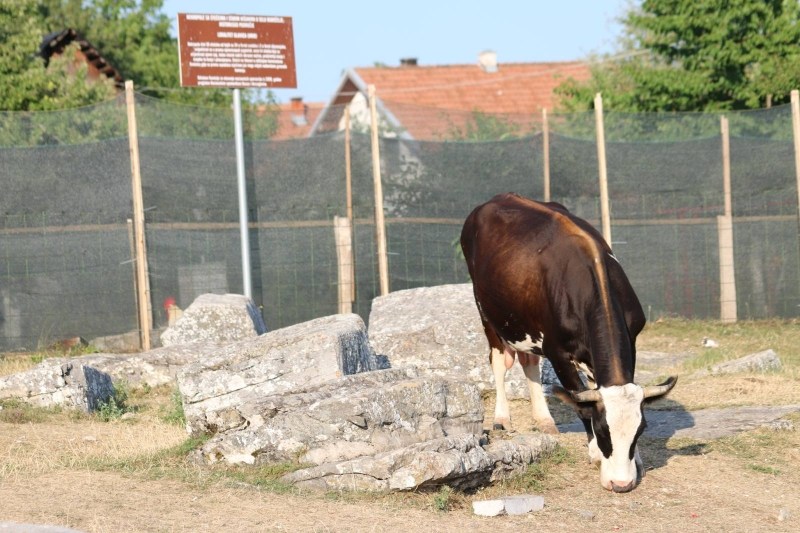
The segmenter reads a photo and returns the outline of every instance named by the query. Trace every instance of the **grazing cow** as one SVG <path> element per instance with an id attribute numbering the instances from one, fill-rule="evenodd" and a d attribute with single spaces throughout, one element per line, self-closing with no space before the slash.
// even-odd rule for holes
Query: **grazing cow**
<path id="1" fill-rule="evenodd" d="M 636 443 L 645 427 L 642 405 L 669 392 L 677 380 L 673 377 L 662 385 L 644 388 L 634 383 L 635 341 L 646 322 L 640 303 L 622 268 L 598 231 L 557 203 L 541 203 L 510 193 L 496 196 L 473 210 L 466 220 L 461 235 L 461 244 L 473 284 L 475 298 L 490 348 L 490 360 L 496 384 L 495 428 L 510 429 L 509 407 L 505 393 L 504 376 L 517 357 L 528 379 L 534 422 L 543 432 L 558 433 L 542 391 L 538 356 L 544 356 L 550 361 L 564 389 L 557 388 L 554 393 L 576 410 L 588 434 L 590 460 L 600 466 L 601 486 L 616 492 L 627 492 L 637 485 L 644 474 Z M 593 387 L 589 389 L 578 371 L 584 372 Z"/>

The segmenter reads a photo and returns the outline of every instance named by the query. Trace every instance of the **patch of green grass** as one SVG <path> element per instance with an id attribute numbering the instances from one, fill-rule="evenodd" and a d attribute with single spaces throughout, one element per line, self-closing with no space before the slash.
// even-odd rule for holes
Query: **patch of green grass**
<path id="1" fill-rule="evenodd" d="M 766 428 L 762 428 L 742 433 L 729 437 L 713 440 L 708 443 L 709 450 L 737 458 L 741 460 L 743 468 L 770 475 L 780 475 L 783 470 L 794 467 L 796 460 L 792 455 L 793 451 L 800 447 L 800 432 L 794 429 L 784 430 L 778 430 Z M 795 424 L 800 423 L 800 414 L 792 414 L 785 418 Z"/>
<path id="2" fill-rule="evenodd" d="M 277 493 L 288 493 L 296 490 L 293 486 L 281 481 L 280 478 L 284 475 L 299 469 L 305 465 L 289 462 L 280 462 L 253 467 L 251 466 L 243 467 L 229 467 L 217 470 L 216 472 L 220 477 L 253 486 L 266 491 Z"/>
<path id="3" fill-rule="evenodd" d="M 135 411 L 128 403 L 129 395 L 129 387 L 125 382 L 121 382 L 114 385 L 114 394 L 105 401 L 100 403 L 97 412 L 97 416 L 102 420 L 106 422 L 119 419 L 126 413 Z"/>
<path id="4" fill-rule="evenodd" d="M 168 423 L 182 426 L 186 424 L 186 420 L 182 402 L 182 397 L 178 388 L 174 388 L 170 396 L 169 404 L 162 410 L 162 414 L 161 416 L 162 420 Z"/>
<path id="5" fill-rule="evenodd" d="M 752 460 L 762 458 L 765 453 L 770 451 L 783 444 L 784 439 L 782 434 L 773 430 L 763 429 L 750 432 L 741 433 L 730 437 L 719 439 L 710 443 L 710 449 L 716 451 L 748 460 Z"/>
<path id="6" fill-rule="evenodd" d="M 0 422 L 15 424 L 41 423 L 49 420 L 52 416 L 60 413 L 61 409 L 57 407 L 51 407 L 47 408 L 34 406 L 16 399 L 0 400 Z"/>
<path id="7" fill-rule="evenodd" d="M 162 452 L 163 455 L 169 457 L 184 457 L 193 451 L 200 448 L 210 437 L 204 435 L 199 437 L 190 437 L 178 445 Z"/>
<path id="8" fill-rule="evenodd" d="M 748 468 L 754 471 L 765 474 L 770 475 L 776 476 L 780 474 L 780 470 L 769 466 L 756 464 L 748 464 Z"/>
<path id="9" fill-rule="evenodd" d="M 435 510 L 441 512 L 445 512 L 450 509 L 451 499 L 453 493 L 453 489 L 447 485 L 443 485 L 433 496 L 433 506 Z"/>

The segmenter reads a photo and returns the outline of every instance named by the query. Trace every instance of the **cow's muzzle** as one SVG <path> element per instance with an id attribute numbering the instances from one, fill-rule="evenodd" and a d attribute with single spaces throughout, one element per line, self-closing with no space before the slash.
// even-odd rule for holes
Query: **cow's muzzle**
<path id="1" fill-rule="evenodd" d="M 637 480 L 633 480 L 627 484 L 622 485 L 612 481 L 611 484 L 611 490 L 616 493 L 623 493 L 628 492 L 632 490 L 637 486 Z"/>

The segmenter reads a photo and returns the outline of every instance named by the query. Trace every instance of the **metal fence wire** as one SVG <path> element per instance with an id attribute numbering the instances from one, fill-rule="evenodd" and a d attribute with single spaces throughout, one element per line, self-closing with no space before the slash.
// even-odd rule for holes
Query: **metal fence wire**
<path id="1" fill-rule="evenodd" d="M 96 338 L 138 329 L 133 260 L 131 167 L 125 101 L 124 96 L 87 108 L 58 112 L 0 113 L 0 351 L 34 349 L 68 337 Z M 598 157 L 593 114 L 550 115 L 546 146 L 540 117 L 466 114 L 404 105 L 405 121 L 426 126 L 411 132 L 383 127 L 379 143 L 391 291 L 469 281 L 458 245 L 461 224 L 472 208 L 499 192 L 514 191 L 540 200 L 543 196 L 545 146 L 548 155 L 552 198 L 599 227 Z M 715 319 L 720 317 L 720 258 L 717 219 L 724 207 L 719 115 L 705 114 L 605 114 L 605 133 L 613 247 L 651 320 L 666 316 Z M 137 94 L 136 107 L 150 287 L 154 328 L 166 325 L 165 299 L 172 298 L 184 309 L 201 293 L 239 293 L 243 291 L 232 111 L 172 104 Z M 315 136 L 288 140 L 269 139 L 284 121 L 278 112 L 248 112 L 245 146 L 253 293 L 270 330 L 337 312 L 339 278 L 333 218 L 347 216 L 345 138 L 341 128 L 342 109 L 331 109 Z M 729 113 L 736 300 L 739 318 L 800 317 L 800 236 L 790 105 L 760 111 Z M 369 130 L 355 121 L 349 149 L 352 180 L 355 295 L 352 309 L 367 321 L 372 299 L 380 294 L 375 228 L 372 157 Z"/>

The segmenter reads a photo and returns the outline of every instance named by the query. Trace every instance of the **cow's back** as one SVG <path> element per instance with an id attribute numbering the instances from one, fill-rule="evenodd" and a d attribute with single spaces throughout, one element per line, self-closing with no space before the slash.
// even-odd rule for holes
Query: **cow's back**
<path id="1" fill-rule="evenodd" d="M 611 253 L 611 249 L 596 229 L 585 221 L 573 215 L 561 204 L 537 202 L 512 193 L 498 195 L 474 209 L 465 222 L 461 237 L 461 244 L 482 316 L 498 330 L 506 330 L 506 336 L 524 336 L 534 327 L 541 333 L 558 328 L 572 329 L 570 317 L 581 311 L 580 307 L 597 300 L 597 284 L 608 282 L 607 293 L 621 305 L 634 339 L 645 323 L 639 302 L 621 267 Z"/>
<path id="2" fill-rule="evenodd" d="M 462 248 L 483 318 L 489 322 L 497 324 L 531 317 L 530 308 L 535 305 L 537 312 L 534 318 L 537 324 L 548 322 L 553 310 L 549 307 L 553 300 L 548 293 L 551 273 L 548 263 L 554 255 L 566 255 L 561 252 L 554 254 L 554 249 L 576 246 L 575 239 L 571 239 L 570 230 L 577 231 L 577 226 L 560 223 L 560 219 L 568 216 L 568 212 L 557 204 L 545 204 L 507 193 L 495 197 L 474 209 L 465 222 L 461 237 Z"/>

